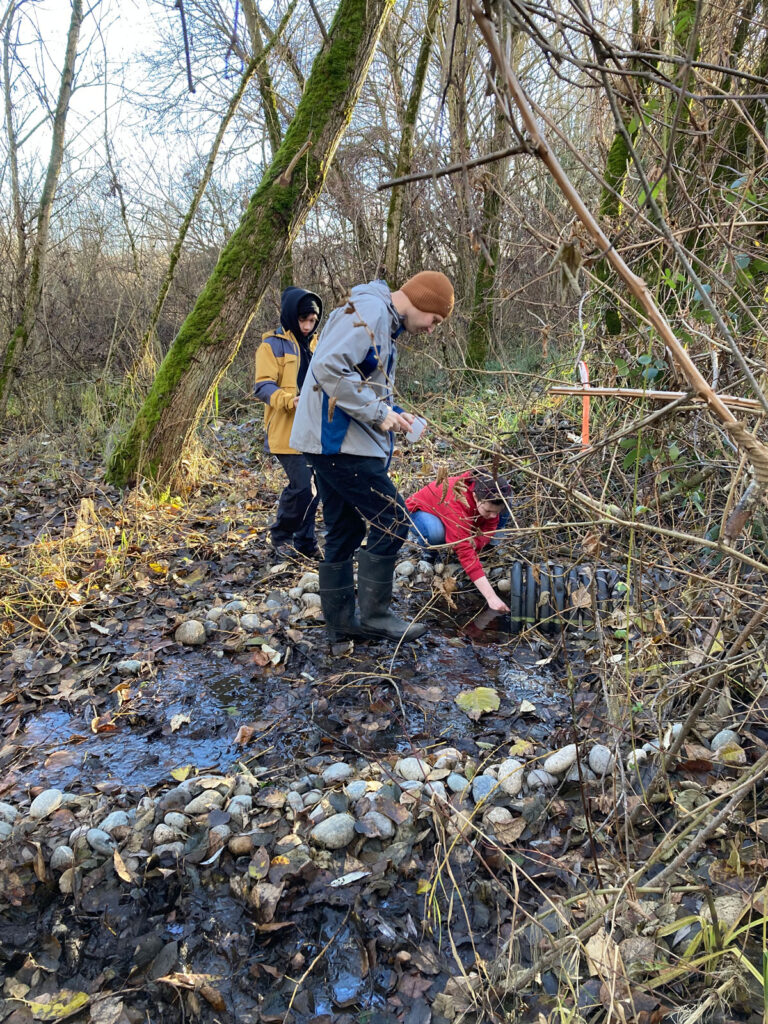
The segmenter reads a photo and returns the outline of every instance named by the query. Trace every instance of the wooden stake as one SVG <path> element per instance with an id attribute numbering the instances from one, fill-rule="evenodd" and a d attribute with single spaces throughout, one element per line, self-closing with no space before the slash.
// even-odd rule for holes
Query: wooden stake
<path id="1" fill-rule="evenodd" d="M 597 386 L 593 385 L 585 386 L 574 386 L 556 385 L 549 389 L 550 394 L 576 396 L 645 398 L 653 401 L 672 402 L 682 398 L 690 397 L 692 401 L 700 400 L 700 396 L 681 391 L 669 391 Z M 760 403 L 756 399 L 720 394 L 719 397 L 723 404 L 730 407 L 747 410 L 761 411 Z"/>

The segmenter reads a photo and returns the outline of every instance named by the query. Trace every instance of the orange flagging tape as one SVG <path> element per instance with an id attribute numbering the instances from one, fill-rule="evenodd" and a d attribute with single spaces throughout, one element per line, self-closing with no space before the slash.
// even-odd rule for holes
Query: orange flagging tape
<path id="1" fill-rule="evenodd" d="M 590 409 L 590 399 L 588 395 L 584 395 L 582 401 L 582 424 L 581 439 L 583 447 L 587 447 L 590 442 L 590 431 L 589 427 Z M 577 366 L 581 383 L 585 389 L 589 388 L 589 375 L 586 363 L 583 360 L 578 362 Z"/>

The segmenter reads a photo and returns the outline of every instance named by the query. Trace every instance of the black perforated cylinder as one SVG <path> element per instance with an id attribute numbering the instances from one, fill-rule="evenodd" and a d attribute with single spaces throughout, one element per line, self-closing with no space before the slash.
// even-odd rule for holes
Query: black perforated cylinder
<path id="1" fill-rule="evenodd" d="M 592 600 L 596 600 L 601 615 L 610 614 L 618 599 L 615 590 L 620 577 L 616 570 L 601 567 L 596 570 L 593 591 L 591 570 L 583 566 L 568 569 L 562 565 L 550 562 L 538 564 L 517 562 L 510 567 L 510 619 L 512 632 L 518 632 L 534 626 L 545 632 L 556 632 L 569 627 L 585 628 L 592 624 L 593 618 Z M 584 600 L 585 591 L 592 599 L 587 607 Z M 579 599 L 573 600 L 578 591 Z"/>

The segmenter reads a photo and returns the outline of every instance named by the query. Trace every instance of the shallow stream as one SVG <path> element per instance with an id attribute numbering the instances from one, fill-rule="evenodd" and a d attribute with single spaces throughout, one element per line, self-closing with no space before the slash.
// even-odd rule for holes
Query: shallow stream
<path id="1" fill-rule="evenodd" d="M 236 658 L 216 658 L 208 649 L 169 650 L 154 676 L 133 683 L 134 695 L 120 707 L 115 697 L 112 719 L 104 731 L 93 732 L 91 706 L 41 705 L 39 712 L 28 716 L 17 740 L 29 758 L 25 766 L 26 783 L 67 787 L 78 781 L 85 789 L 112 780 L 134 788 L 150 788 L 169 777 L 171 771 L 190 764 L 197 770 L 229 770 L 242 761 L 276 775 L 294 763 L 338 746 L 339 752 L 400 752 L 441 743 L 461 744 L 464 739 L 497 745 L 515 732 L 535 740 L 546 738 L 552 714 L 563 699 L 552 671 L 533 666 L 535 656 L 526 649 L 512 646 L 502 620 L 480 615 L 454 635 L 432 631 L 424 642 L 393 654 L 383 645 L 362 645 L 344 656 L 329 657 L 326 643 L 304 649 L 283 674 L 267 671 L 258 677 Z M 453 703 L 457 693 L 480 686 L 496 687 L 501 699 L 499 711 L 484 715 L 480 723 L 473 722 Z M 241 725 L 254 728 L 247 747 L 236 741 Z M 518 713 L 524 701 L 536 711 Z"/>

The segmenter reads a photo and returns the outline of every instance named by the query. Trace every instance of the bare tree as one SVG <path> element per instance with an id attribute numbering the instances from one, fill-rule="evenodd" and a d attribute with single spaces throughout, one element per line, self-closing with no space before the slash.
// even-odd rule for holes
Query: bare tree
<path id="1" fill-rule="evenodd" d="M 5 29 L 3 58 L 6 112 L 6 130 L 9 142 L 16 227 L 19 247 L 19 275 L 23 274 L 24 284 L 18 284 L 21 307 L 16 323 L 12 325 L 1 349 L 0 380 L 0 419 L 4 416 L 17 367 L 28 345 L 37 314 L 43 287 L 51 216 L 63 158 L 66 126 L 73 86 L 78 44 L 83 17 L 83 0 L 73 0 L 70 22 L 57 102 L 53 117 L 52 142 L 42 192 L 34 218 L 36 229 L 28 256 L 18 193 L 18 167 L 17 163 L 18 139 L 10 95 L 10 56 L 13 13 L 10 9 Z"/>

